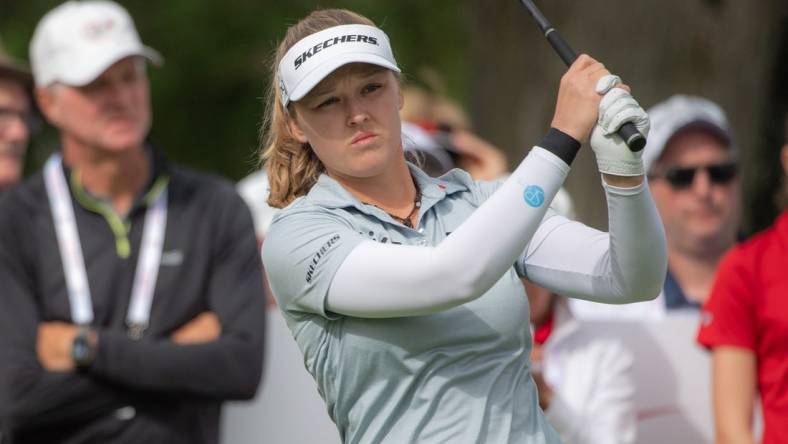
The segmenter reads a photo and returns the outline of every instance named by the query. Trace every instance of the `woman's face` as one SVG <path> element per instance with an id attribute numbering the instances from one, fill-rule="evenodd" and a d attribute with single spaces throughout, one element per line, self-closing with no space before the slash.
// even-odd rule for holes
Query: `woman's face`
<path id="1" fill-rule="evenodd" d="M 331 177 L 368 178 L 382 174 L 398 160 L 403 157 L 399 111 L 402 105 L 399 81 L 392 71 L 372 65 L 356 63 L 343 66 L 322 81 L 304 98 L 293 104 L 290 122 L 291 133 L 301 142 L 310 144 Z"/>

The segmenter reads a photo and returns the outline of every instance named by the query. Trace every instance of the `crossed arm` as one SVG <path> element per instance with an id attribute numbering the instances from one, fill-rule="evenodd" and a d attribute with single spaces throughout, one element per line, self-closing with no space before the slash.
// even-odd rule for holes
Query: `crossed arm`
<path id="1" fill-rule="evenodd" d="M 215 263 L 205 293 L 208 312 L 198 316 L 167 337 L 136 341 L 129 338 L 124 331 L 97 325 L 93 339 L 97 344 L 97 354 L 93 365 L 85 371 L 75 371 L 70 354 L 76 326 L 62 322 L 45 322 L 37 291 L 34 253 L 25 245 L 33 245 L 32 234 L 17 221 L 0 218 L 5 227 L 0 232 L 0 280 L 3 284 L 0 317 L 0 413 L 9 426 L 20 429 L 62 423 L 78 423 L 131 403 L 140 391 L 165 393 L 217 400 L 254 397 L 261 375 L 265 308 L 262 290 L 262 274 L 250 217 L 244 203 L 238 198 L 228 199 L 219 209 L 222 228 L 216 231 Z"/>

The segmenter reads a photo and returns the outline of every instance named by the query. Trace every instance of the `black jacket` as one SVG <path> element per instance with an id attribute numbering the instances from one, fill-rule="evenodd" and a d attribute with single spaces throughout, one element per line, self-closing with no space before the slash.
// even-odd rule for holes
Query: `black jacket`
<path id="1" fill-rule="evenodd" d="M 127 217 L 130 254 L 123 259 L 116 248 L 116 238 L 104 217 L 83 207 L 71 194 L 90 286 L 99 346 L 95 361 L 87 371 L 56 373 L 45 371 L 38 362 L 35 349 L 37 325 L 43 321 L 71 321 L 63 268 L 42 174 L 38 174 L 2 196 L 0 203 L 0 420 L 5 430 L 5 439 L 12 443 L 218 443 L 221 401 L 253 398 L 261 377 L 265 312 L 262 270 L 249 210 L 228 181 L 167 164 L 154 150 L 152 180 L 164 174 L 170 176 L 168 214 L 163 255 L 151 311 L 150 324 L 142 340 L 129 339 L 124 324 L 143 229 L 146 206 L 140 197 Z M 177 345 L 168 338 L 174 330 L 208 309 L 219 317 L 223 333 L 217 341 L 194 345 Z"/>

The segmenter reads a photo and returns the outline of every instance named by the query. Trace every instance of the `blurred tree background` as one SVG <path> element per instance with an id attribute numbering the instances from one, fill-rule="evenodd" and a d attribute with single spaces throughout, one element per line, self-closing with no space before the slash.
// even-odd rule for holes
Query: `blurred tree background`
<path id="1" fill-rule="evenodd" d="M 781 174 L 778 153 L 784 139 L 783 126 L 788 105 L 788 2 L 784 0 L 737 1 L 733 0 L 644 0 L 636 2 L 621 0 L 536 0 L 542 10 L 555 27 L 578 52 L 587 52 L 601 61 L 633 88 L 633 95 L 647 108 L 677 93 L 705 96 L 721 105 L 730 119 L 743 163 L 744 230 L 748 233 L 768 225 L 776 214 L 772 193 Z M 553 113 L 555 91 L 564 68 L 518 1 L 500 1 L 491 9 L 489 0 L 473 0 L 471 54 L 474 64 L 469 85 L 491 85 L 494 92 L 475 89 L 472 98 L 473 110 L 485 110 L 474 114 L 479 132 L 488 136 L 500 146 L 526 146 L 536 140 Z M 603 227 L 607 214 L 591 150 L 583 150 L 574 165 L 566 186 L 575 199 L 580 216 L 592 225 Z"/>
<path id="2" fill-rule="evenodd" d="M 506 150 L 511 164 L 518 162 L 525 150 L 537 141 L 550 123 L 559 79 L 564 69 L 517 0 L 297 0 L 283 1 L 261 0 L 120 0 L 133 14 L 144 42 L 163 53 L 165 65 L 150 72 L 155 116 L 152 137 L 173 160 L 238 180 L 255 168 L 259 124 L 264 108 L 262 98 L 269 82 L 268 58 L 287 27 L 316 7 L 345 7 L 369 16 L 390 35 L 395 53 L 408 81 L 419 81 L 424 70 L 430 67 L 441 74 L 444 91 L 466 107 L 478 133 Z M 780 174 L 776 155 L 782 139 L 782 119 L 788 107 L 788 3 L 784 0 L 645 0 L 638 2 L 619 0 L 543 0 L 537 2 L 556 27 L 577 51 L 590 53 L 627 81 L 645 108 L 675 93 L 702 94 L 723 105 L 731 118 L 744 163 L 745 230 L 749 232 L 767 225 L 776 213 L 770 194 Z M 27 59 L 27 46 L 37 20 L 60 0 L 0 0 L 0 35 L 9 51 L 19 59 Z M 580 218 L 593 225 L 603 227 L 606 211 L 591 151 L 584 149 L 567 184 L 577 202 Z M 58 142 L 51 130 L 36 138 L 29 168 L 36 169 Z"/>

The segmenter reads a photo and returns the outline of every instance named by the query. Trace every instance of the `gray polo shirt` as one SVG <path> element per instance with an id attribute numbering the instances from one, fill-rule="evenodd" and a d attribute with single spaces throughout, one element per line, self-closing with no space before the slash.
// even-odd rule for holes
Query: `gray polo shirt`
<path id="1" fill-rule="evenodd" d="M 561 443 L 556 432 L 548 424 L 538 406 L 537 391 L 529 373 L 531 344 L 527 298 L 514 266 L 484 295 L 469 303 L 432 315 L 382 319 L 364 319 L 326 312 L 325 301 L 333 276 L 351 250 L 363 240 L 418 246 L 435 246 L 454 230 L 498 187 L 496 183 L 474 182 L 468 174 L 457 169 L 438 179 L 431 178 L 411 165 L 411 171 L 423 195 L 417 230 L 404 227 L 378 208 L 361 203 L 331 178 L 323 174 L 305 197 L 299 198 L 275 217 L 264 245 L 264 260 L 274 294 L 305 359 L 305 367 L 312 374 L 345 443 L 519 443 Z M 375 297 L 375 288 L 369 288 L 369 297 Z"/>

